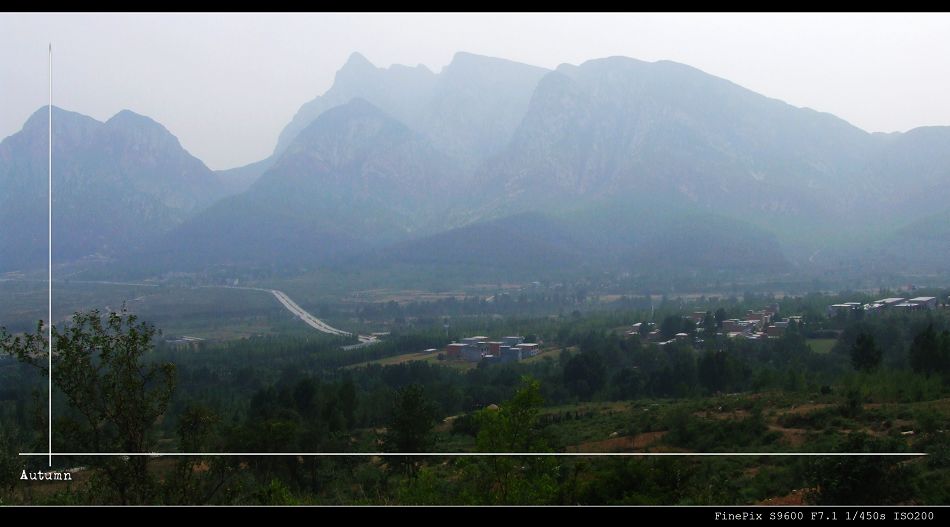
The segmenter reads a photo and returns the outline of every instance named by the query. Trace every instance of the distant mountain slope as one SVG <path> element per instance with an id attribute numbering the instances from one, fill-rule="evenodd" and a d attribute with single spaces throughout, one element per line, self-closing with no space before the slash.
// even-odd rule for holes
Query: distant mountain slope
<path id="1" fill-rule="evenodd" d="M 825 268 L 838 269 L 846 269 L 856 273 L 882 273 L 892 275 L 940 277 L 944 279 L 950 274 L 950 207 L 936 213 L 929 213 L 925 216 L 899 227 L 878 231 L 877 236 L 866 242 L 855 246 L 846 246 L 831 250 L 816 262 Z"/>
<path id="2" fill-rule="evenodd" d="M 506 60 L 459 52 L 439 74 L 434 73 L 424 66 L 410 67 L 396 64 L 386 68 L 377 68 L 359 53 L 353 53 L 337 73 L 333 84 L 327 92 L 302 105 L 291 121 L 281 132 L 274 153 L 266 159 L 241 167 L 219 171 L 222 180 L 234 188 L 235 193 L 243 191 L 269 169 L 304 129 L 326 111 L 356 99 L 364 99 L 427 138 L 438 149 L 458 162 L 460 168 L 453 175 L 459 185 L 467 182 L 467 177 L 477 164 L 504 148 L 525 112 L 537 82 L 548 70 Z"/>
<path id="3" fill-rule="evenodd" d="M 395 118 L 404 122 L 421 111 L 422 103 L 432 91 L 437 76 L 424 66 L 413 68 L 400 65 L 394 65 L 388 69 L 377 68 L 359 53 L 353 53 L 340 70 L 336 73 L 334 83 L 327 92 L 304 104 L 281 133 L 274 153 L 278 157 L 296 140 L 297 136 L 324 112 L 330 109 L 347 103 L 354 98 L 364 99 L 381 108 Z"/>
<path id="4" fill-rule="evenodd" d="M 220 181 L 202 162 L 185 151 L 175 137 L 155 121 L 127 110 L 120 112 L 104 123 L 79 114 L 53 107 L 53 212 L 54 260 L 67 261 L 96 255 L 111 256 L 140 248 L 220 197 L 225 191 Z M 45 265 L 47 248 L 48 110 L 42 107 L 25 123 L 24 129 L 0 142 L 0 245 L 5 248 L 0 257 L 0 271 Z"/>
<path id="5" fill-rule="evenodd" d="M 228 190 L 229 195 L 237 194 L 245 191 L 265 172 L 271 168 L 276 161 L 275 156 L 271 156 L 264 159 L 244 166 L 221 170 L 215 172 L 218 177 Z"/>
<path id="6" fill-rule="evenodd" d="M 426 139 L 361 98 L 325 112 L 301 133 L 267 172 L 243 193 L 223 200 L 170 233 L 156 248 L 157 252 L 176 255 L 167 265 L 200 265 L 280 262 L 306 266 L 329 261 L 381 244 L 407 238 L 434 221 L 434 215 L 446 206 L 453 190 L 446 177 L 453 170 L 451 160 L 433 148 Z"/>
<path id="7" fill-rule="evenodd" d="M 454 269 L 473 275 L 497 277 L 506 273 L 538 277 L 581 271 L 624 271 L 635 272 L 651 269 L 662 269 L 669 272 L 727 270 L 731 271 L 778 272 L 788 269 L 789 264 L 774 236 L 750 225 L 710 214 L 659 215 L 648 229 L 624 223 L 615 215 L 612 222 L 586 221 L 580 217 L 554 217 L 535 212 L 527 212 L 483 222 L 396 244 L 347 261 L 345 266 L 359 268 L 386 268 L 392 266 L 413 266 L 423 269 L 431 268 Z"/>
<path id="8" fill-rule="evenodd" d="M 382 267 L 393 263 L 425 265 L 466 265 L 496 268 L 519 268 L 576 265 L 584 260 L 584 250 L 588 248 L 569 226 L 555 219 L 536 213 L 524 213 L 446 231 L 424 237 L 398 243 L 380 250 L 370 256 L 361 256 L 361 260 Z"/>
<path id="9" fill-rule="evenodd" d="M 710 214 L 683 215 L 647 235 L 643 243 L 634 245 L 629 251 L 629 262 L 633 268 L 678 271 L 688 270 L 697 272 L 718 271 L 778 273 L 789 269 L 790 265 L 774 235 L 764 230 L 748 224 Z"/>
<path id="10" fill-rule="evenodd" d="M 923 217 L 946 208 L 950 202 L 950 126 L 931 126 L 913 129 L 905 133 L 875 134 L 879 144 L 868 160 L 866 171 L 870 180 L 880 187 L 876 197 L 885 215 L 901 224 L 909 217 Z"/>
<path id="11" fill-rule="evenodd" d="M 675 193 L 699 208 L 714 210 L 736 209 L 740 215 L 766 215 L 800 219 L 820 215 L 826 218 L 855 205 L 857 200 L 841 191 L 860 184 L 859 168 L 872 147 L 870 135 L 832 116 L 786 105 L 689 67 L 669 62 L 648 63 L 616 56 L 575 66 L 563 66 L 540 81 L 528 112 L 504 154 L 483 166 L 478 177 L 483 195 L 493 200 L 497 208 L 528 195 L 546 206 L 572 206 L 580 201 L 624 194 Z"/>
<path id="12" fill-rule="evenodd" d="M 943 210 L 926 216 L 898 229 L 894 235 L 901 238 L 914 239 L 924 241 L 943 242 L 941 243 L 950 244 L 950 206 Z M 950 261 L 947 266 L 950 267 Z"/>
<path id="13" fill-rule="evenodd" d="M 354 53 L 336 76 L 333 86 L 323 95 L 303 105 L 292 121 L 282 132 L 274 154 L 280 154 L 307 125 L 327 110 L 356 98 L 363 98 L 429 139 L 436 148 L 460 161 L 463 166 L 470 168 L 483 159 L 501 150 L 507 143 L 524 114 L 537 82 L 548 70 L 506 60 L 458 52 L 450 63 L 437 75 L 422 65 L 414 68 L 398 65 L 383 69 L 374 66 L 360 54 Z"/>

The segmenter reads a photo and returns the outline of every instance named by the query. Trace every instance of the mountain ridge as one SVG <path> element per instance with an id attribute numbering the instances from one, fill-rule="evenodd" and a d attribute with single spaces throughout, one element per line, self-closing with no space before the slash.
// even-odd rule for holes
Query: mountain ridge
<path id="1" fill-rule="evenodd" d="M 302 269 L 382 255 L 412 263 L 414 250 L 429 251 L 429 261 L 455 261 L 431 251 L 456 251 L 468 240 L 482 240 L 487 246 L 524 245 L 537 253 L 587 255 L 608 267 L 683 264 L 787 272 L 790 264 L 822 266 L 815 254 L 833 255 L 837 246 L 859 251 L 883 240 L 898 248 L 911 229 L 924 229 L 943 244 L 939 217 L 950 197 L 950 126 L 929 126 L 891 134 L 869 133 L 829 113 L 794 106 L 684 64 L 616 56 L 546 69 L 460 51 L 436 74 L 423 65 L 377 67 L 359 53 L 351 54 L 328 91 L 304 105 L 282 133 L 283 144 L 267 159 L 231 170 L 211 172 L 160 123 L 130 111 L 121 111 L 104 122 L 56 109 L 53 120 L 72 124 L 57 129 L 57 157 L 67 152 L 60 188 L 77 191 L 82 200 L 107 195 L 99 218 L 90 218 L 88 208 L 64 203 L 59 209 L 98 226 L 92 239 L 66 240 L 62 258 L 139 253 L 150 244 L 177 253 L 196 251 L 193 266 L 271 262 L 285 259 Z M 40 172 L 45 169 L 46 107 L 31 115 L 21 132 L 0 142 L 0 187 L 6 185 L 7 202 L 38 203 Z M 33 227 L 6 230 L 23 254 L 38 253 L 41 217 Z M 5 224 L 18 222 L 15 204 L 0 212 Z M 732 260 L 715 257 L 717 247 L 742 256 Z M 545 224 L 555 231 L 549 238 L 540 229 Z"/>

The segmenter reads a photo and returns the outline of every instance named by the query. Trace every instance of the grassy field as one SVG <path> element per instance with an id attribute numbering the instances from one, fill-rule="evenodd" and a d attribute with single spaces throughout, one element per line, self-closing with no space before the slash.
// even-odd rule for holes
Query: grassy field
<path id="1" fill-rule="evenodd" d="M 557 359 L 562 348 L 542 348 L 537 355 L 523 359 L 523 362 L 527 363 L 538 362 L 548 359 Z M 574 347 L 568 349 L 571 354 L 576 353 L 579 351 Z"/>
<path id="2" fill-rule="evenodd" d="M 453 360 L 438 360 L 439 351 L 429 353 L 419 352 L 399 355 L 351 365 L 344 369 L 349 369 L 358 368 L 374 364 L 382 366 L 400 364 L 418 361 L 441 365 L 462 370 L 469 370 L 477 367 L 477 363 Z"/>
<path id="3" fill-rule="evenodd" d="M 105 311 L 121 309 L 123 305 L 142 320 L 151 322 L 168 336 L 186 335 L 209 339 L 232 339 L 264 334 L 304 334 L 315 331 L 287 311 L 271 294 L 261 291 L 235 289 L 54 282 L 53 296 L 54 320 L 62 323 L 76 311 L 94 309 Z M 44 282 L 26 282 L 0 281 L 0 325 L 14 332 L 34 330 L 37 319 L 46 319 L 47 288 Z"/>
<path id="4" fill-rule="evenodd" d="M 441 350 L 432 353 L 416 352 L 378 359 L 348 366 L 346 368 L 357 368 L 373 364 L 382 366 L 406 363 L 416 361 L 420 361 L 442 365 L 463 370 L 470 370 L 478 367 L 478 363 L 455 360 L 445 360 L 439 361 L 438 356 Z M 547 349 L 542 349 L 539 354 L 533 357 L 527 358 L 522 361 L 527 363 L 538 362 L 548 359 L 556 359 L 561 349 L 549 348 Z M 569 352 L 573 353 L 577 352 L 576 348 L 570 348 Z"/>
<path id="5" fill-rule="evenodd" d="M 811 349 L 816 353 L 822 354 L 829 353 L 837 341 L 836 339 L 808 339 L 807 342 Z"/>

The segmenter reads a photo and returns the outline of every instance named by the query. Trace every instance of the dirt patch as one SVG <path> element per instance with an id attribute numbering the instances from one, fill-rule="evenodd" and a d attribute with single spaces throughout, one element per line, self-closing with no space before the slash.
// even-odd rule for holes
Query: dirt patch
<path id="1" fill-rule="evenodd" d="M 665 453 L 688 453 L 693 451 L 688 449 L 666 445 L 654 445 L 656 446 L 651 446 L 645 449 L 646 452 Z"/>
<path id="2" fill-rule="evenodd" d="M 804 429 L 794 428 L 786 428 L 775 425 L 768 425 L 769 430 L 781 433 L 782 437 L 782 441 L 790 446 L 795 447 L 800 446 L 806 442 L 808 431 Z"/>
<path id="3" fill-rule="evenodd" d="M 655 443 L 665 435 L 667 431 L 652 432 L 642 433 L 635 436 L 623 436 L 600 441 L 585 442 L 575 446 L 568 447 L 568 452 L 618 452 L 642 450 Z"/>
<path id="4" fill-rule="evenodd" d="M 944 399 L 939 399 L 928 402 L 929 406 L 936 410 L 945 411 L 950 411 L 950 398 L 942 398 Z"/>
<path id="5" fill-rule="evenodd" d="M 804 415 L 816 410 L 820 410 L 834 406 L 828 403 L 808 403 L 810 404 L 795 405 L 788 409 L 782 410 L 777 415 Z"/>
<path id="6" fill-rule="evenodd" d="M 898 430 L 902 431 L 913 430 L 915 425 L 915 421 L 903 419 L 894 419 L 892 423 L 891 427 Z"/>
<path id="7" fill-rule="evenodd" d="M 607 294 L 605 295 L 599 295 L 599 302 L 614 302 L 618 301 L 626 295 L 614 294 Z"/>
<path id="8" fill-rule="evenodd" d="M 343 369 L 356 369 L 372 365 L 378 365 L 387 366 L 419 361 L 432 363 L 464 370 L 477 368 L 478 363 L 459 360 L 438 360 L 438 356 L 441 351 L 431 352 L 432 353 L 417 352 L 393 356 L 375 360 L 348 365 Z"/>
<path id="9" fill-rule="evenodd" d="M 437 424 L 433 429 L 434 431 L 439 432 L 450 432 L 454 423 L 454 421 L 460 417 L 460 415 L 445 417 L 442 422 Z"/>
<path id="10" fill-rule="evenodd" d="M 756 505 L 805 505 L 805 495 L 811 489 L 797 489 L 784 496 L 770 498 L 756 503 Z"/>
<path id="11" fill-rule="evenodd" d="M 722 420 L 743 420 L 750 417 L 752 415 L 749 411 L 741 409 L 720 411 L 716 409 L 694 412 L 692 416 L 709 419 Z"/>

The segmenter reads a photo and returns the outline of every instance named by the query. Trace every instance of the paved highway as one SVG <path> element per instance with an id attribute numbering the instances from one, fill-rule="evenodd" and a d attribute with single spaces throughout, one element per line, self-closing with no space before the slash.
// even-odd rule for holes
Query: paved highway
<path id="1" fill-rule="evenodd" d="M 284 293 L 278 290 L 269 290 L 282 305 L 313 328 L 326 333 L 343 336 L 350 336 L 351 334 L 332 327 L 320 320 L 314 317 L 297 304 Z"/>
<path id="2" fill-rule="evenodd" d="M 342 336 L 351 336 L 352 334 L 332 327 L 321 320 L 315 317 L 301 307 L 283 292 L 278 290 L 272 289 L 232 286 L 204 286 L 207 287 L 220 287 L 249 290 L 264 291 L 271 293 L 288 310 L 307 324 L 317 330 L 325 333 Z M 372 336 L 358 335 L 359 347 L 377 342 L 377 338 Z"/>

